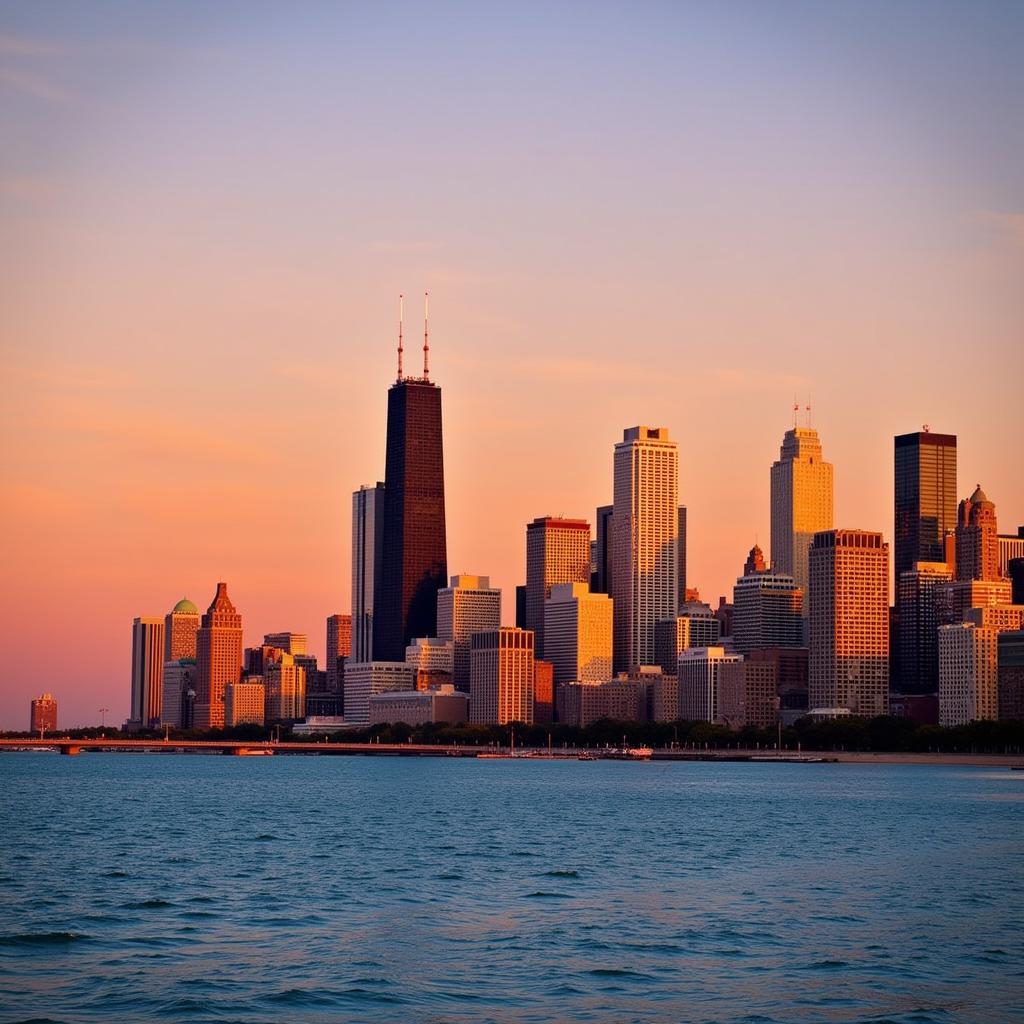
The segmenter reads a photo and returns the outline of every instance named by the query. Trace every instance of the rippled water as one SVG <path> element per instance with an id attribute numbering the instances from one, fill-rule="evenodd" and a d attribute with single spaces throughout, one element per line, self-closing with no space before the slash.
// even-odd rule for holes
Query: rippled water
<path id="1" fill-rule="evenodd" d="M 1024 1009 L 1024 773 L 987 769 L 861 765 L 667 764 L 362 758 L 19 754 L 0 757 L 0 1021 L 513 1021 L 978 1022 L 1022 1019 Z"/>

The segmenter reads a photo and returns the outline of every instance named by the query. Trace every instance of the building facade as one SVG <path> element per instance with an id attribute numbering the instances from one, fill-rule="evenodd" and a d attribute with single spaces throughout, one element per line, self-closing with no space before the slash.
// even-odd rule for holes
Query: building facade
<path id="1" fill-rule="evenodd" d="M 470 664 L 471 638 L 474 633 L 492 631 L 501 626 L 501 589 L 490 587 L 490 578 L 486 576 L 459 574 L 451 577 L 449 586 L 438 591 L 437 604 L 437 621 L 438 637 L 453 644 L 452 681 L 459 690 L 468 693 L 470 681 Z"/>
<path id="2" fill-rule="evenodd" d="M 889 550 L 880 533 L 860 530 L 840 529 L 816 533 L 810 550 L 809 683 L 810 710 L 844 708 L 854 715 L 869 717 L 887 714 L 889 690 Z"/>
<path id="3" fill-rule="evenodd" d="M 815 533 L 833 528 L 833 466 L 823 459 L 822 448 L 817 430 L 795 427 L 785 433 L 778 460 L 771 466 L 771 563 L 774 571 L 792 576 L 797 586 L 807 594 L 809 578 L 808 553 Z"/>
<path id="4" fill-rule="evenodd" d="M 1004 578 L 1000 565 L 1000 553 L 995 504 L 989 500 L 979 483 L 971 497 L 960 502 L 955 537 L 956 573 L 957 581 L 973 581 L 997 582 Z"/>
<path id="5" fill-rule="evenodd" d="M 262 726 L 265 721 L 265 691 L 263 682 L 255 678 L 248 678 L 227 685 L 225 689 L 225 726 L 231 728 L 248 724 Z"/>
<path id="6" fill-rule="evenodd" d="M 133 620 L 132 636 L 131 702 L 130 721 L 135 728 L 149 728 L 159 723 L 162 703 L 164 652 L 165 644 L 165 618 L 143 616 Z"/>
<path id="7" fill-rule="evenodd" d="M 35 734 L 45 735 L 46 732 L 52 733 L 57 731 L 57 702 L 51 693 L 45 693 L 30 701 L 30 731 Z"/>
<path id="8" fill-rule="evenodd" d="M 998 637 L 997 656 L 998 686 L 997 703 L 998 718 L 1004 721 L 1008 720 L 1019 721 L 1024 720 L 1024 630 L 1002 632 Z"/>
<path id="9" fill-rule="evenodd" d="M 195 699 L 194 680 L 196 660 L 193 656 L 165 662 L 163 668 L 163 687 L 160 722 L 161 727 L 167 726 L 173 728 L 192 728 L 192 705 Z"/>
<path id="10" fill-rule="evenodd" d="M 595 536 L 593 560 L 594 570 L 591 586 L 592 592 L 612 595 L 612 522 L 614 505 L 598 506 L 595 515 Z"/>
<path id="11" fill-rule="evenodd" d="M 718 645 L 721 635 L 721 625 L 708 604 L 698 601 L 689 601 L 684 604 L 676 617 L 655 624 L 655 655 L 654 664 L 660 666 L 663 672 L 675 675 L 679 652 L 691 647 L 709 647 Z"/>
<path id="12" fill-rule="evenodd" d="M 780 702 L 778 692 L 778 682 L 775 663 L 767 660 L 744 660 L 725 663 L 720 666 L 718 677 L 718 720 L 730 729 L 738 730 L 748 726 L 765 729 L 775 726 L 778 719 Z"/>
<path id="13" fill-rule="evenodd" d="M 946 727 L 963 725 L 976 720 L 995 720 L 998 716 L 998 630 L 966 622 L 940 626 L 938 633 L 939 667 L 939 724 Z"/>
<path id="14" fill-rule="evenodd" d="M 413 668 L 414 689 L 421 690 L 444 683 L 452 683 L 453 667 L 453 642 L 434 637 L 416 638 L 406 649 L 405 660 Z"/>
<path id="15" fill-rule="evenodd" d="M 920 561 L 911 569 L 898 574 L 897 583 L 898 633 L 897 683 L 901 694 L 925 694 L 938 692 L 938 636 L 940 596 L 946 593 L 943 588 L 952 581 L 953 572 L 947 563 Z"/>
<path id="16" fill-rule="evenodd" d="M 267 722 L 278 722 L 293 721 L 304 718 L 306 713 L 306 670 L 297 660 L 299 656 L 290 654 L 279 648 L 274 648 L 274 655 L 265 659 L 262 678 L 265 696 L 265 718 Z"/>
<path id="17" fill-rule="evenodd" d="M 757 569 L 737 579 L 733 593 L 732 637 L 737 651 L 746 654 L 755 649 L 778 647 L 799 647 L 803 645 L 804 620 L 803 615 L 803 593 L 791 575 Z"/>
<path id="18" fill-rule="evenodd" d="M 678 703 L 680 720 L 715 722 L 720 720 L 718 702 L 719 673 L 721 666 L 742 661 L 742 655 L 731 652 L 720 646 L 685 649 L 679 653 L 677 674 L 679 694 Z"/>
<path id="19" fill-rule="evenodd" d="M 555 684 L 571 681 L 603 681 L 612 678 L 613 617 L 612 600 L 605 594 L 592 594 L 585 583 L 553 584 L 544 608 L 544 631 L 547 659 L 553 666 Z"/>
<path id="20" fill-rule="evenodd" d="M 373 660 L 373 645 L 375 604 L 380 588 L 380 579 L 383 566 L 383 544 L 384 484 L 379 482 L 374 485 L 362 485 L 352 496 L 352 661 L 367 662 Z"/>
<path id="21" fill-rule="evenodd" d="M 613 561 L 614 664 L 617 671 L 625 671 L 634 666 L 655 663 L 655 623 L 673 618 L 678 614 L 678 445 L 670 439 L 667 429 L 639 426 L 625 429 L 622 441 L 614 446 Z"/>
<path id="22" fill-rule="evenodd" d="M 405 691 L 388 691 L 370 695 L 368 702 L 370 725 L 403 723 L 413 727 L 433 723 L 462 724 L 468 720 L 468 694 L 458 690 L 451 684 L 444 684 L 427 690 Z"/>
<path id="23" fill-rule="evenodd" d="M 894 570 L 897 580 L 903 572 L 911 571 L 917 562 L 936 563 L 945 561 L 945 536 L 956 527 L 957 503 L 957 439 L 955 435 L 935 433 L 926 430 L 894 437 Z"/>
<path id="24" fill-rule="evenodd" d="M 264 646 L 276 648 L 290 655 L 308 655 L 308 638 L 306 634 L 285 631 L 265 634 L 263 641 Z"/>
<path id="25" fill-rule="evenodd" d="M 242 662 L 242 618 L 228 596 L 226 583 L 219 581 L 214 598 L 202 619 L 197 636 L 195 683 L 194 726 L 199 729 L 224 728 L 224 697 L 226 686 L 240 679 Z"/>
<path id="26" fill-rule="evenodd" d="M 503 627 L 490 632 L 474 634 L 472 638 L 470 698 L 470 721 L 476 724 L 506 724 L 510 722 L 533 723 L 534 665 L 535 656 L 533 632 L 515 627 Z"/>
<path id="27" fill-rule="evenodd" d="M 352 615 L 335 614 L 328 617 L 326 621 L 326 662 L 325 666 L 327 691 L 337 696 L 340 702 L 345 661 L 352 656 Z"/>
<path id="28" fill-rule="evenodd" d="M 536 519 L 526 526 L 526 584 L 525 627 L 535 634 L 537 657 L 546 657 L 544 642 L 544 627 L 545 603 L 554 585 L 565 583 L 590 583 L 590 527 L 587 520 L 545 516 Z"/>
<path id="29" fill-rule="evenodd" d="M 364 727 L 369 725 L 369 698 L 376 694 L 397 691 L 409 692 L 414 689 L 415 673 L 413 667 L 405 662 L 353 662 L 347 663 L 344 681 L 344 696 L 345 720 L 347 724 Z"/>
<path id="30" fill-rule="evenodd" d="M 163 658 L 164 662 L 182 659 L 194 659 L 196 655 L 196 638 L 200 620 L 198 608 L 186 598 L 179 601 L 165 618 L 165 644 Z"/>

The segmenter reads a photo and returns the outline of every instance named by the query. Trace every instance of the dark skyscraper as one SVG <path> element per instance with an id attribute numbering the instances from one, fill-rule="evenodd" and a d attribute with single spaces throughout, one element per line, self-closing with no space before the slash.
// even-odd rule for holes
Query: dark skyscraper
<path id="1" fill-rule="evenodd" d="M 404 661 L 406 647 L 413 638 L 436 636 L 436 613 L 437 591 L 447 585 L 446 537 L 442 434 L 441 389 L 429 380 L 428 339 L 425 323 L 424 340 L 424 373 L 422 379 L 402 376 L 402 335 L 399 339 L 399 377 L 388 391 L 388 409 L 384 498 L 382 566 L 379 594 L 375 595 L 373 659 L 379 661 Z"/>
<path id="2" fill-rule="evenodd" d="M 913 569 L 917 562 L 939 563 L 945 560 L 944 539 L 946 533 L 955 529 L 957 524 L 956 474 L 957 468 L 957 436 L 924 431 L 895 437 L 895 502 L 894 567 L 897 580 L 901 573 Z"/>

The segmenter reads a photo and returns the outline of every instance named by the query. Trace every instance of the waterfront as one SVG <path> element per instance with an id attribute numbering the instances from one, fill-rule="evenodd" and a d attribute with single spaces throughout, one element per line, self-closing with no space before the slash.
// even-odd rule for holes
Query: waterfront
<path id="1" fill-rule="evenodd" d="M 525 762 L 387 758 L 61 757 L 25 753 L 1 757 L 0 1020 L 105 1021 L 644 1021 L 1001 1021 L 1024 1011 L 1019 925 L 1024 907 L 1024 773 L 997 768 L 918 766 Z"/>

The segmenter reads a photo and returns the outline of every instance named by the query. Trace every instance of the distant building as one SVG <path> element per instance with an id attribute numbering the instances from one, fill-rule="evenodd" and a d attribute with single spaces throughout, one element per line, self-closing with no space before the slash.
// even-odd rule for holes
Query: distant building
<path id="1" fill-rule="evenodd" d="M 328 617 L 326 621 L 326 645 L 325 666 L 327 691 L 337 696 L 340 702 L 345 661 L 352 656 L 352 615 L 335 614 Z"/>
<path id="2" fill-rule="evenodd" d="M 263 683 L 252 677 L 244 680 L 228 684 L 225 689 L 225 723 L 227 728 L 233 728 L 244 724 L 263 725 L 265 720 L 265 691 Z"/>
<path id="3" fill-rule="evenodd" d="M 554 666 L 550 661 L 534 659 L 534 724 L 546 724 L 555 721 L 555 699 Z"/>
<path id="4" fill-rule="evenodd" d="M 1012 602 L 1016 604 L 1024 604 L 1024 557 L 1010 559 L 1008 563 L 1007 573 L 1011 583 Z"/>
<path id="5" fill-rule="evenodd" d="M 614 505 L 597 507 L 595 516 L 594 567 L 594 574 L 591 584 L 591 592 L 612 595 L 612 521 Z"/>
<path id="6" fill-rule="evenodd" d="M 613 556 L 614 667 L 619 671 L 655 662 L 655 623 L 673 618 L 678 612 L 678 448 L 666 428 L 639 426 L 626 429 L 614 449 Z"/>
<path id="7" fill-rule="evenodd" d="M 276 656 L 264 663 L 263 681 L 265 692 L 265 718 L 267 722 L 293 721 L 304 718 L 306 713 L 306 672 L 304 667 L 296 661 L 298 656 L 289 654 L 279 648 L 275 648 Z"/>
<path id="8" fill-rule="evenodd" d="M 42 734 L 57 732 L 57 700 L 49 693 L 45 693 L 31 700 L 30 709 L 30 732 Z"/>
<path id="9" fill-rule="evenodd" d="M 952 569 L 944 562 L 931 562 L 919 561 L 910 569 L 899 574 L 897 581 L 897 605 L 899 618 L 898 639 L 897 680 L 900 693 L 907 694 L 938 693 L 938 655 L 939 595 L 947 592 L 943 588 L 952 581 Z"/>
<path id="10" fill-rule="evenodd" d="M 687 521 L 688 515 L 686 506 L 680 505 L 678 509 L 677 574 L 678 606 L 682 607 L 689 599 L 687 595 Z"/>
<path id="11" fill-rule="evenodd" d="M 452 681 L 457 688 L 465 692 L 469 691 L 471 638 L 473 633 L 497 630 L 501 623 L 501 590 L 490 586 L 489 576 L 461 574 L 450 577 L 450 585 L 437 591 L 437 615 L 438 637 L 453 644 Z"/>
<path id="12" fill-rule="evenodd" d="M 470 719 L 473 723 L 502 725 L 511 722 L 533 723 L 535 637 L 532 631 L 511 627 L 503 627 L 494 631 L 474 634 L 472 640 L 470 702 Z"/>
<path id="13" fill-rule="evenodd" d="M 696 600 L 687 602 L 681 607 L 679 616 L 655 624 L 655 664 L 659 665 L 665 674 L 675 675 L 679 652 L 691 647 L 707 647 L 717 645 L 721 636 L 721 624 L 706 603 Z"/>
<path id="14" fill-rule="evenodd" d="M 631 679 L 623 675 L 602 683 L 572 682 L 556 686 L 556 697 L 558 722 L 574 727 L 585 728 L 600 720 L 623 721 L 643 721 L 647 719 L 648 683 L 638 678 Z"/>
<path id="15" fill-rule="evenodd" d="M 227 684 L 240 680 L 242 659 L 242 620 L 227 594 L 226 582 L 219 582 L 217 586 L 216 594 L 202 620 L 197 636 L 195 683 L 194 727 L 204 729 L 224 727 L 224 695 Z"/>
<path id="16" fill-rule="evenodd" d="M 605 594 L 591 594 L 586 583 L 553 584 L 544 608 L 544 630 L 547 659 L 553 666 L 555 684 L 573 681 L 605 681 L 612 677 L 613 601 Z"/>
<path id="17" fill-rule="evenodd" d="M 308 651 L 308 638 L 306 634 L 285 631 L 266 634 L 263 641 L 264 646 L 274 647 L 291 655 L 306 655 Z"/>
<path id="18" fill-rule="evenodd" d="M 719 621 L 721 637 L 731 639 L 733 635 L 734 623 L 734 606 L 731 602 L 727 602 L 724 595 L 719 597 L 719 604 L 714 613 L 715 618 Z"/>
<path id="19" fill-rule="evenodd" d="M 415 668 L 405 662 L 376 662 L 347 662 L 344 683 L 345 721 L 350 725 L 362 727 L 369 725 L 369 700 L 371 696 L 385 692 L 414 690 Z"/>
<path id="20" fill-rule="evenodd" d="M 161 706 L 160 727 L 168 726 L 174 728 L 191 728 L 193 724 L 192 717 L 192 704 L 195 698 L 195 679 L 196 659 L 192 657 L 165 662 L 163 668 L 163 689 Z"/>
<path id="21" fill-rule="evenodd" d="M 779 704 L 779 717 L 784 725 L 790 725 L 809 713 L 808 690 L 808 648 L 770 648 L 750 651 L 746 658 L 747 662 L 766 662 L 772 665 L 776 681 L 776 692 Z"/>
<path id="22" fill-rule="evenodd" d="M 970 498 L 960 502 L 955 537 L 956 571 L 957 581 L 981 580 L 989 582 L 1003 580 L 1003 574 L 1000 567 L 1000 553 L 995 505 L 986 496 L 979 484 Z"/>
<path id="23" fill-rule="evenodd" d="M 890 694 L 890 708 L 889 713 L 891 717 L 908 719 L 919 725 L 939 725 L 939 698 L 937 692 L 928 694 L 910 694 L 894 693 Z"/>
<path id="24" fill-rule="evenodd" d="M 165 644 L 163 658 L 165 662 L 183 659 L 194 659 L 196 655 L 196 637 L 200 622 L 199 609 L 189 600 L 183 597 L 165 617 Z"/>
<path id="25" fill-rule="evenodd" d="M 997 703 L 997 711 L 999 720 L 1024 720 L 1024 629 L 1000 633 L 998 638 L 997 655 L 998 686 Z"/>
<path id="26" fill-rule="evenodd" d="M 452 683 L 453 673 L 453 642 L 435 637 L 415 639 L 406 649 L 406 662 L 414 669 L 415 690 L 427 690 L 431 684 Z"/>
<path id="27" fill-rule="evenodd" d="M 998 631 L 966 622 L 940 626 L 938 631 L 939 671 L 939 719 L 942 726 L 958 726 L 977 720 L 995 720 L 998 715 Z"/>
<path id="28" fill-rule="evenodd" d="M 526 538 L 526 629 L 535 632 L 537 656 L 546 657 L 544 642 L 544 606 L 554 584 L 578 582 L 590 584 L 590 524 L 585 520 L 546 516 L 538 518 L 527 525 Z"/>
<path id="29" fill-rule="evenodd" d="M 162 617 L 136 617 L 133 622 L 132 639 L 131 706 L 129 728 L 148 728 L 159 723 L 161 711 L 165 638 L 165 622 Z"/>
<path id="30" fill-rule="evenodd" d="M 972 608 L 1012 604 L 1012 586 L 1009 580 L 966 580 L 937 584 L 934 590 L 936 618 L 939 624 L 954 624 L 963 620 L 967 611 Z"/>
<path id="31" fill-rule="evenodd" d="M 675 673 L 669 674 L 661 671 L 659 665 L 659 671 L 650 678 L 650 690 L 649 694 L 650 720 L 658 722 L 673 722 L 679 720 L 679 695 L 678 678 Z"/>
<path id="32" fill-rule="evenodd" d="M 515 588 L 515 625 L 519 628 L 526 628 L 526 623 L 527 591 L 525 585 L 517 585 Z"/>
<path id="33" fill-rule="evenodd" d="M 771 466 L 771 566 L 776 572 L 791 575 L 800 589 L 807 595 L 809 579 L 808 555 L 815 533 L 833 528 L 833 466 L 823 459 L 821 443 L 816 429 L 795 427 L 785 433 L 778 460 Z"/>
<path id="34" fill-rule="evenodd" d="M 1016 559 L 1024 559 L 1024 526 L 1020 526 L 1016 535 L 998 535 L 1000 577 L 1012 577 L 1009 564 Z"/>
<path id="35" fill-rule="evenodd" d="M 895 575 L 897 579 L 905 572 L 912 571 L 918 562 L 939 563 L 945 560 L 944 537 L 956 527 L 957 439 L 955 435 L 935 433 L 926 430 L 894 437 L 894 531 L 893 555 Z"/>
<path id="36" fill-rule="evenodd" d="M 369 662 L 373 657 L 374 610 L 376 597 L 380 589 L 380 577 L 383 565 L 383 534 L 384 484 L 380 482 L 372 486 L 363 484 L 352 496 L 352 661 Z"/>
<path id="37" fill-rule="evenodd" d="M 754 568 L 737 579 L 733 593 L 732 635 L 735 647 L 740 653 L 747 654 L 752 650 L 773 647 L 799 647 L 803 645 L 803 594 L 791 575 L 763 570 L 763 559 L 761 569 Z M 748 560 L 749 567 L 754 554 L 760 550 L 755 548 Z"/>
<path id="38" fill-rule="evenodd" d="M 388 691 L 370 695 L 368 702 L 370 725 L 403 723 L 414 727 L 431 723 L 463 724 L 467 721 L 468 694 L 458 690 L 450 683 L 426 690 L 406 691 Z"/>
<path id="39" fill-rule="evenodd" d="M 750 726 L 763 729 L 775 726 L 778 720 L 779 706 L 776 666 L 772 661 L 736 660 L 721 664 L 718 673 L 718 721 L 735 731 Z"/>
<path id="40" fill-rule="evenodd" d="M 810 709 L 845 708 L 855 715 L 870 717 L 887 714 L 889 687 L 889 550 L 880 533 L 861 530 L 839 529 L 817 533 L 810 549 L 809 684 Z"/>
<path id="41" fill-rule="evenodd" d="M 725 664 L 743 661 L 742 656 L 728 651 L 722 646 L 691 648 L 680 651 L 678 662 L 679 716 L 681 720 L 715 722 L 719 720 L 718 698 L 719 670 Z"/>

